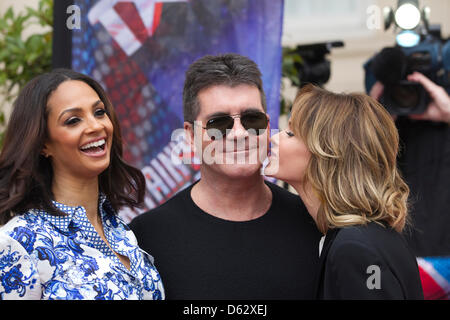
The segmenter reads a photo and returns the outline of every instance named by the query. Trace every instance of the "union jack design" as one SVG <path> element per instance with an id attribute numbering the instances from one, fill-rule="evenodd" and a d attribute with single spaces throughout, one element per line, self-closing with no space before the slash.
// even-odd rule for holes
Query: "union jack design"
<path id="1" fill-rule="evenodd" d="M 188 0 L 134 0 L 130 1 L 116 0 L 101 0 L 89 11 L 88 18 L 91 25 L 100 22 L 128 56 L 130 56 L 140 48 L 147 38 L 153 35 L 159 24 L 163 5 L 164 2 L 185 2 Z"/>
<path id="2" fill-rule="evenodd" d="M 424 298 L 427 300 L 435 300 L 439 299 L 448 300 L 450 299 L 450 257 L 421 257 L 417 258 L 422 285 L 424 293 Z"/>

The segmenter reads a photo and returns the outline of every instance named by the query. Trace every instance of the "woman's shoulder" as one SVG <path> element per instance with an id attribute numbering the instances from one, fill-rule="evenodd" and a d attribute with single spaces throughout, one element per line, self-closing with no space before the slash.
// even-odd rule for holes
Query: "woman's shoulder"
<path id="1" fill-rule="evenodd" d="M 37 211 L 32 209 L 22 214 L 15 216 L 5 224 L 0 227 L 0 234 L 1 242 L 5 242 L 19 244 L 23 246 L 26 251 L 29 251 L 29 246 L 32 245 L 42 232 L 48 228 L 45 221 L 42 216 Z"/>
<path id="2" fill-rule="evenodd" d="M 381 226 L 375 226 L 370 223 L 366 225 L 355 225 L 332 229 L 327 232 L 326 238 L 329 238 L 330 243 L 328 252 L 327 253 L 327 264 L 336 265 L 354 265 L 367 264 L 368 261 L 379 261 L 381 257 L 379 251 L 380 246 L 379 239 L 380 238 L 374 237 L 374 233 L 380 234 L 386 232 L 378 228 L 385 228 Z"/>
<path id="3" fill-rule="evenodd" d="M 334 233 L 333 242 L 330 248 L 330 254 L 332 255 L 348 251 L 353 253 L 358 252 L 362 255 L 364 254 L 372 256 L 383 256 L 390 255 L 389 252 L 398 252 L 402 251 L 406 248 L 404 240 L 400 234 L 389 226 L 387 225 L 374 222 L 371 222 L 365 225 L 357 225 L 345 227 L 333 230 L 332 233 Z"/>
<path id="4" fill-rule="evenodd" d="M 371 222 L 364 225 L 356 225 L 339 228 L 339 230 L 335 238 L 335 241 L 343 242 L 348 241 L 355 241 L 365 243 L 372 243 L 375 241 L 379 241 L 388 240 L 399 237 L 400 235 L 399 233 L 386 224 L 375 222 Z"/>
<path id="5" fill-rule="evenodd" d="M 32 209 L 24 213 L 16 215 L 9 220 L 6 224 L 0 226 L 0 233 L 8 233 L 12 231 L 17 228 L 26 227 L 30 229 L 35 229 L 38 225 L 42 224 L 42 219 L 36 211 Z"/>

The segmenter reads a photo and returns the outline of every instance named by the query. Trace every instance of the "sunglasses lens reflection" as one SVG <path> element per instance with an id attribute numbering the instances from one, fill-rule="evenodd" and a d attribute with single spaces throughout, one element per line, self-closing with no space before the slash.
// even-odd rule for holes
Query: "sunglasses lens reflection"
<path id="1" fill-rule="evenodd" d="M 268 123 L 268 119 L 265 113 L 259 112 L 253 112 L 251 113 L 246 113 L 240 116 L 241 122 L 244 128 L 253 134 L 259 135 L 263 133 L 267 127 Z M 226 135 L 228 129 L 228 133 L 232 129 L 234 125 L 234 118 L 229 115 L 225 115 L 208 120 L 206 127 L 208 134 L 211 138 L 218 138 L 216 134 L 218 129 L 222 135 L 222 137 Z"/>

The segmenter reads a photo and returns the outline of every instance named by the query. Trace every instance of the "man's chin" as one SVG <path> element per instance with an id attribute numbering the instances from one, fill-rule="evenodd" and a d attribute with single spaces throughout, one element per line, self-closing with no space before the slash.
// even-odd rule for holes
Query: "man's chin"
<path id="1" fill-rule="evenodd" d="M 279 179 L 278 173 L 279 173 L 278 167 L 274 165 L 271 163 L 270 163 L 264 168 L 263 173 L 264 175 L 270 177 Z"/>
<path id="2" fill-rule="evenodd" d="M 231 178 L 239 179 L 242 178 L 251 177 L 255 175 L 260 175 L 260 172 L 262 165 L 258 163 L 256 164 L 227 164 L 215 165 L 214 171 L 219 171 L 224 176 Z"/>

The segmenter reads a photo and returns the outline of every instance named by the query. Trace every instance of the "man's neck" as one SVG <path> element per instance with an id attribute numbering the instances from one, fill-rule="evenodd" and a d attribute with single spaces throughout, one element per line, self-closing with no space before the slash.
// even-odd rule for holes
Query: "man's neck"
<path id="1" fill-rule="evenodd" d="M 258 173 L 252 176 L 243 178 L 217 177 L 212 177 L 208 175 L 203 175 L 200 181 L 191 189 L 191 197 L 195 204 L 207 213 L 225 220 L 236 221 L 246 221 L 255 219 L 265 214 L 268 210 L 272 202 L 272 193 L 270 189 L 264 182 L 263 176 Z"/>
<path id="2" fill-rule="evenodd" d="M 318 211 L 320 207 L 320 202 L 316 195 L 314 193 L 309 183 L 305 185 L 301 182 L 297 183 L 291 183 L 291 185 L 296 191 L 302 200 L 308 212 L 311 216 L 317 225 L 317 217 Z"/>

